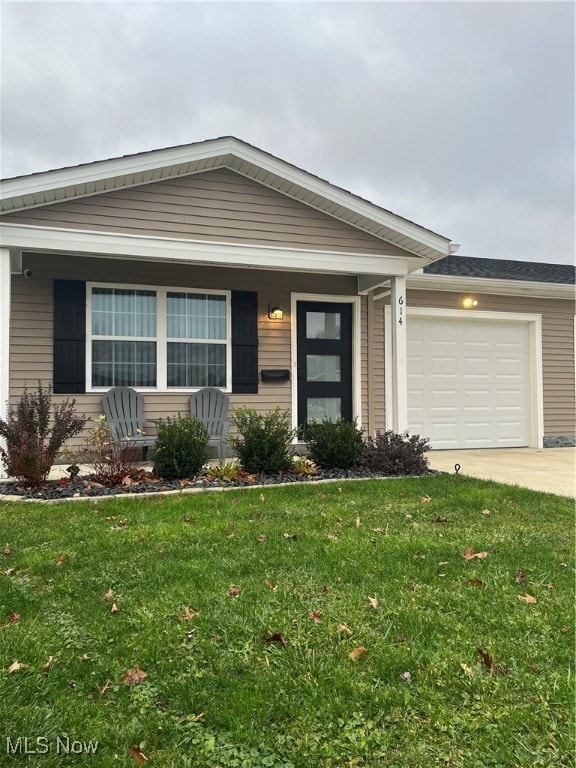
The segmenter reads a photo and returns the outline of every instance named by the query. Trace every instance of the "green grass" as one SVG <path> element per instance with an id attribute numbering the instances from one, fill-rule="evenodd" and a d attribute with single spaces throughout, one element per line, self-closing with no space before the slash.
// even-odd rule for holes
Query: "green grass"
<path id="1" fill-rule="evenodd" d="M 137 765 L 129 746 L 139 746 L 151 766 L 220 766 L 320 768 L 352 766 L 475 768 L 573 765 L 573 660 L 574 638 L 573 500 L 456 476 L 244 490 L 164 498 L 120 499 L 46 505 L 17 503 L 0 505 L 0 707 L 0 765 L 61 766 L 79 764 L 104 767 Z M 84 757 L 57 753 L 56 737 L 99 741 L 96 754 Z M 29 750 L 47 741 L 48 754 L 6 755 L 6 736 L 15 744 L 18 736 L 29 737 Z M 148 675 L 139 685 L 129 686 L 121 678 L 138 664 Z M 488 652 L 498 668 L 491 674 L 477 651 Z M 272 631 L 284 635 L 287 645 L 262 640 Z M 466 561 L 463 555 L 467 547 L 488 557 Z M 361 645 L 367 652 L 353 662 L 348 654 Z M 200 613 L 180 622 L 184 606 Z M 118 612 L 102 596 L 112 589 Z M 536 604 L 524 604 L 517 595 L 536 596 Z M 27 666 L 9 674 L 8 667 L 16 660 Z M 341 623 L 352 630 L 351 637 L 337 631 Z M 49 671 L 42 669 L 49 657 L 55 657 Z M 232 584 L 241 590 L 238 596 L 228 594 Z M 410 683 L 399 677 L 409 671 Z"/>

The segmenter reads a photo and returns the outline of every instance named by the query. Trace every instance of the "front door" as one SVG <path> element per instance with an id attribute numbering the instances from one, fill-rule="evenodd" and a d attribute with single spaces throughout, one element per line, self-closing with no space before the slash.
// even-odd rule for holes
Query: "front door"
<path id="1" fill-rule="evenodd" d="M 351 421 L 353 417 L 352 400 L 352 304 L 336 302 L 298 301 L 297 306 L 297 383 L 298 425 L 303 425 L 311 421 L 336 420 L 341 417 Z"/>

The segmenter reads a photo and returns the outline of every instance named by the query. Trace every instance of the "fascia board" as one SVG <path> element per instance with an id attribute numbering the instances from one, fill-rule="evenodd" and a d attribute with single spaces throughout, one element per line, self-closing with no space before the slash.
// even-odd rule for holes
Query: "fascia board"
<path id="1" fill-rule="evenodd" d="M 270 247 L 124 234 L 111 234 L 93 231 L 38 227 L 28 225 L 0 224 L 0 243 L 5 247 L 38 252 L 65 252 L 89 256 L 101 256 L 174 262 L 203 263 L 223 266 L 330 273 L 352 275 L 371 274 L 406 275 L 408 260 L 392 256 L 309 250 L 290 248 Z"/>
<path id="2" fill-rule="evenodd" d="M 234 148 L 230 139 L 222 139 L 196 146 L 180 147 L 152 151 L 141 155 L 105 160 L 91 164 L 86 164 L 14 179 L 10 179 L 0 182 L 0 200 L 11 197 L 29 195 L 77 184 L 92 183 L 126 175 L 141 173 L 175 165 L 203 160 L 230 152 Z"/>
<path id="3" fill-rule="evenodd" d="M 6 181 L 0 183 L 0 200 L 47 192 L 52 190 L 135 174 L 180 164 L 196 162 L 221 155 L 232 155 L 243 161 L 282 178 L 310 192 L 371 220 L 419 243 L 435 250 L 442 255 L 450 255 L 450 243 L 448 239 L 424 229 L 353 195 L 280 160 L 249 146 L 230 139 L 218 139 L 204 144 L 154 151 L 141 155 L 102 161 L 93 165 L 89 164 Z"/>
<path id="4" fill-rule="evenodd" d="M 426 290 L 456 292 L 464 291 L 474 293 L 528 296 L 544 298 L 575 299 L 576 294 L 575 286 L 566 284 L 537 282 L 537 281 L 506 280 L 489 278 L 472 278 L 460 276 L 442 276 L 411 274 L 407 279 L 407 287 L 413 290 Z"/>

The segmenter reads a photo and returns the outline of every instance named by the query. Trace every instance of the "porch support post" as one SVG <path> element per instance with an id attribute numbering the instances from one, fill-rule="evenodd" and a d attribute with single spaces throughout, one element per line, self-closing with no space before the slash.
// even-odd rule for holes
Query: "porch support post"
<path id="1" fill-rule="evenodd" d="M 390 281 L 391 285 L 391 328 L 392 374 L 391 378 L 392 384 L 392 411 L 391 418 L 393 432 L 400 433 L 406 430 L 408 425 L 407 406 L 407 356 L 406 333 L 406 277 L 392 277 Z"/>
<path id="2" fill-rule="evenodd" d="M 8 248 L 0 248 L 0 418 L 6 419 L 8 414 L 9 384 L 10 380 L 9 369 L 9 336 L 10 314 L 11 284 L 11 267 L 10 252 Z M 3 464 L 0 464 L 0 477 L 6 476 Z"/>

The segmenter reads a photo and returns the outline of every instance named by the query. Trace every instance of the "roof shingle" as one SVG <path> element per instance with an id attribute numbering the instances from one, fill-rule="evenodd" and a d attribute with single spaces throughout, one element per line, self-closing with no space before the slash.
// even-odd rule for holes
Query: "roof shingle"
<path id="1" fill-rule="evenodd" d="M 425 274 L 479 278 L 541 282 L 561 284 L 574 284 L 576 280 L 576 267 L 568 264 L 549 264 L 545 263 L 485 258 L 468 257 L 452 255 L 444 258 L 424 267 Z"/>

